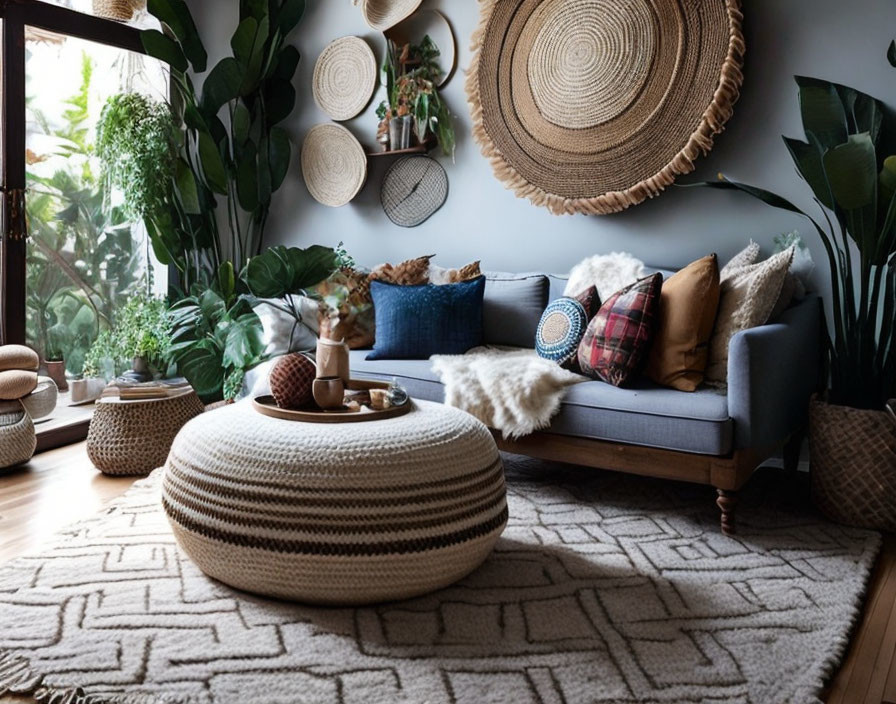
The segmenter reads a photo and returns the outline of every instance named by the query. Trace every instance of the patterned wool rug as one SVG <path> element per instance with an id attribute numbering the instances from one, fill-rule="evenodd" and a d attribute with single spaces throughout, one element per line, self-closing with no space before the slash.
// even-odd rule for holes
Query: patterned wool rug
<path id="1" fill-rule="evenodd" d="M 576 704 L 584 702 L 723 703 L 813 702 L 844 652 L 880 541 L 878 534 L 836 526 L 817 518 L 785 490 L 780 474 L 757 475 L 743 499 L 739 537 L 720 536 L 712 489 L 567 467 L 507 456 L 510 523 L 492 558 L 462 583 L 428 597 L 371 608 L 321 609 L 253 597 L 209 580 L 177 549 L 159 504 L 159 472 L 138 484 L 102 514 L 69 530 L 50 549 L 0 568 L 0 653 L 23 655 L 51 691 L 79 686 L 102 702 L 124 693 L 128 700 L 212 703 L 405 704 Z"/>

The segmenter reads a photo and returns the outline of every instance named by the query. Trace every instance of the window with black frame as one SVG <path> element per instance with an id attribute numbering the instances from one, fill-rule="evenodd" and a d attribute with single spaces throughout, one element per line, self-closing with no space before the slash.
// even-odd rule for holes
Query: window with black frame
<path id="1" fill-rule="evenodd" d="M 110 378 L 116 371 L 102 351 L 105 337 L 129 302 L 165 293 L 168 273 L 155 261 L 141 216 L 127 184 L 118 183 L 111 174 L 116 155 L 103 135 L 134 120 L 134 107 L 163 109 L 168 93 L 168 73 L 162 63 L 143 54 L 138 29 L 158 25 L 145 9 L 145 0 L 8 0 L 0 3 L 2 26 L 2 138 L 3 210 L 0 338 L 4 344 L 27 344 L 41 355 L 41 374 L 53 378 L 60 391 L 55 411 L 37 424 L 40 444 L 46 448 L 84 436 L 92 410 L 86 378 Z"/>

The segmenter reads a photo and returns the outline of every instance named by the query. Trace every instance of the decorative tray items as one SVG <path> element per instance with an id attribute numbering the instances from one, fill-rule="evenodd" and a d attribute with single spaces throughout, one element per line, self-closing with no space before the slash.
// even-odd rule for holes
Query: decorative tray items
<path id="1" fill-rule="evenodd" d="M 350 379 L 348 346 L 344 343 L 321 338 L 317 344 L 316 360 L 306 353 L 295 353 L 284 356 L 272 370 L 270 376 L 271 395 L 256 398 L 253 405 L 259 413 L 277 418 L 309 422 L 344 422 L 377 420 L 402 415 L 410 410 L 411 406 L 407 392 L 394 381 L 390 384 L 385 382 Z"/>

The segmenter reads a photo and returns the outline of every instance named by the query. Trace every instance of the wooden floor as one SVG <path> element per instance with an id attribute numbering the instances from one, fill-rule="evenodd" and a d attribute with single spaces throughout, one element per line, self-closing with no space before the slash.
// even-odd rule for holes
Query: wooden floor
<path id="1" fill-rule="evenodd" d="M 83 442 L 68 447 L 43 453 L 26 466 L 0 476 L 0 563 L 39 548 L 43 541 L 68 524 L 96 513 L 108 502 L 125 491 L 133 482 L 133 478 L 113 478 L 100 475 L 89 462 Z M 896 704 L 896 537 L 888 535 L 873 575 L 861 623 L 854 634 L 849 652 L 840 671 L 829 685 L 826 701 L 830 704 Z"/>

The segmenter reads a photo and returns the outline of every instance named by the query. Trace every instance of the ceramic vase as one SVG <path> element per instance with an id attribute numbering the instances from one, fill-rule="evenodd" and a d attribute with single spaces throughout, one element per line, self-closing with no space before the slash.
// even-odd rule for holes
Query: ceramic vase
<path id="1" fill-rule="evenodd" d="M 317 373 L 317 378 L 326 378 L 337 377 L 341 379 L 344 385 L 348 384 L 350 378 L 349 361 L 349 347 L 343 341 L 339 341 L 322 338 L 317 341 L 316 353 Z"/>

